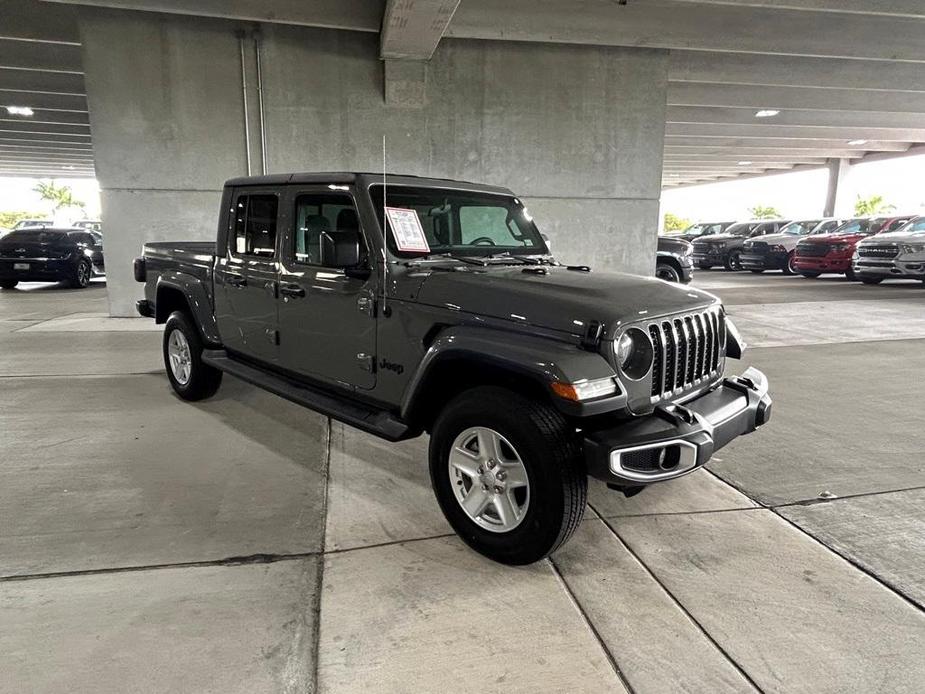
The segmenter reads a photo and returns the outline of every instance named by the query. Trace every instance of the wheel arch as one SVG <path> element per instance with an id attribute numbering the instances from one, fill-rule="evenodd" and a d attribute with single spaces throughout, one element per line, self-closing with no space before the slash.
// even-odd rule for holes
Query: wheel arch
<path id="1" fill-rule="evenodd" d="M 212 346 L 221 345 L 221 340 L 212 310 L 212 304 L 202 283 L 194 278 L 183 276 L 181 272 L 170 275 L 161 275 L 157 284 L 155 297 L 155 323 L 164 324 L 171 314 L 178 310 L 188 314 L 198 329 L 205 344 Z"/>

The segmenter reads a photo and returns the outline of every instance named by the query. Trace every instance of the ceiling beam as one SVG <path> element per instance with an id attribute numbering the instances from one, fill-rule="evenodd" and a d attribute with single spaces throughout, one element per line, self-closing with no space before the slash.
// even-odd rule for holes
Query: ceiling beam
<path id="1" fill-rule="evenodd" d="M 693 155 L 727 155 L 731 153 L 742 160 L 748 159 L 760 155 L 769 155 L 773 158 L 779 158 L 783 156 L 780 148 L 756 147 L 739 147 L 735 148 L 699 145 L 679 145 L 666 144 L 664 151 L 665 155 L 682 153 L 686 156 Z M 791 152 L 792 156 L 816 158 L 836 158 L 859 159 L 866 156 L 866 152 L 854 150 L 808 149 Z"/>
<path id="2" fill-rule="evenodd" d="M 90 139 L 90 129 L 88 125 L 63 124 L 51 124 L 35 122 L 31 119 L 19 119 L 15 120 L 5 119 L 0 119 L 0 132 L 6 132 L 45 133 L 49 134 L 76 135 Z M 0 109 L 0 114 L 4 114 L 5 110 Z"/>
<path id="3" fill-rule="evenodd" d="M 37 109 L 56 111 L 60 110 L 87 113 L 88 109 L 86 97 L 81 95 L 59 94 L 53 94 L 19 90 L 10 90 L 0 89 L 0 105 L 11 105 L 26 106 Z"/>
<path id="4" fill-rule="evenodd" d="M 64 44 L 44 43 L 10 39 L 0 39 L 0 68 L 13 68 L 78 74 L 83 72 L 79 46 Z"/>
<path id="5" fill-rule="evenodd" d="M 372 32 L 379 32 L 382 24 L 383 4 L 377 0 L 274 0 L 270 2 L 263 0 L 46 0 L 47 4 L 84 5 L 116 9 L 132 10 L 189 15 L 259 22 L 278 23 Z"/>
<path id="6" fill-rule="evenodd" d="M 44 150 L 68 152 L 92 152 L 92 146 L 89 142 L 79 143 L 45 143 L 30 141 L 0 141 L 0 151 L 5 150 Z"/>
<path id="7" fill-rule="evenodd" d="M 404 0 L 387 0 L 382 21 L 380 48 L 380 57 L 384 59 L 407 59 L 430 60 L 461 0 L 415 0 L 411 2 Z"/>
<path id="8" fill-rule="evenodd" d="M 771 118 L 759 119 L 755 117 L 757 109 L 753 107 L 679 106 L 668 106 L 666 120 L 670 123 L 726 123 L 749 124 L 758 123 L 779 126 L 787 125 L 802 126 L 853 127 L 900 129 L 919 129 L 925 127 L 925 120 L 921 114 L 909 113 L 892 113 L 876 111 L 859 112 L 831 110 L 812 110 L 788 109 Z"/>
<path id="9" fill-rule="evenodd" d="M 80 41 L 75 8 L 63 6 L 40 5 L 34 0 L 0 0 L 0 38 L 6 38 L 78 45 Z"/>
<path id="10" fill-rule="evenodd" d="M 64 125 L 73 126 L 77 125 L 82 126 L 89 127 L 89 118 L 87 113 L 78 113 L 63 111 L 50 111 L 38 109 L 34 109 L 34 115 L 30 117 L 12 115 L 8 113 L 4 107 L 0 107 L 0 123 L 14 122 L 19 123 L 39 123 L 49 125 Z"/>
<path id="11" fill-rule="evenodd" d="M 775 148 L 781 150 L 789 150 L 812 149 L 816 150 L 833 149 L 851 149 L 844 140 L 816 139 L 800 139 L 781 137 L 751 137 L 747 138 L 719 136 L 715 137 L 680 135 L 666 135 L 665 144 L 671 146 L 710 146 L 730 148 L 746 147 L 759 148 Z M 905 151 L 912 143 L 871 141 L 861 148 L 866 151 Z"/>
<path id="12" fill-rule="evenodd" d="M 838 0 L 677 0 L 675 1 L 703 5 L 729 5 L 810 11 L 921 18 L 925 16 L 925 6 L 918 0 Z"/>
<path id="13" fill-rule="evenodd" d="M 49 72 L 8 68 L 0 68 L 0 90 L 6 90 L 25 91 L 41 93 L 52 93 L 85 95 L 85 89 L 83 75 L 78 73 Z"/>
<path id="14" fill-rule="evenodd" d="M 533 41 L 657 48 L 680 48 L 738 53 L 761 53 L 925 62 L 925 20 L 871 13 L 860 18 L 857 14 L 724 4 L 708 4 L 671 0 L 631 1 L 624 5 L 608 0 L 585 0 L 577 9 L 574 3 L 538 3 L 534 0 L 509 0 L 501 4 L 495 0 L 468 0 L 461 4 L 447 32 L 448 37 Z"/>
<path id="15" fill-rule="evenodd" d="M 845 142 L 861 139 L 872 141 L 901 142 L 925 141 L 925 119 L 920 129 L 875 129 L 815 126 L 790 126 L 767 124 L 760 121 L 747 124 L 686 123 L 666 122 L 666 134 L 671 135 L 749 138 L 774 137 L 782 137 L 790 139 L 827 140 L 841 140 Z"/>

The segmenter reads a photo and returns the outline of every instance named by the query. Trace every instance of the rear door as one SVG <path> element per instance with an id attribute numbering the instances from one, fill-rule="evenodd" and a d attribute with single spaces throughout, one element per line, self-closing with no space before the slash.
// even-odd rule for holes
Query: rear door
<path id="1" fill-rule="evenodd" d="M 216 291 L 216 313 L 223 342 L 228 350 L 268 363 L 275 363 L 278 358 L 278 320 L 276 303 L 277 291 L 277 233 L 280 212 L 279 195 L 275 190 L 238 189 L 233 195 L 226 256 L 218 259 L 215 281 Z"/>
<path id="2" fill-rule="evenodd" d="M 354 199 L 350 191 L 333 191 L 326 186 L 294 186 L 286 197 L 287 221 L 285 237 L 281 246 L 279 285 L 280 365 L 289 370 L 318 380 L 365 389 L 373 388 L 376 382 L 375 369 L 376 331 L 374 274 L 366 279 L 351 277 L 342 269 L 325 267 L 320 264 L 321 235 L 326 232 L 359 231 L 361 235 L 361 255 L 370 247 L 360 225 Z"/>

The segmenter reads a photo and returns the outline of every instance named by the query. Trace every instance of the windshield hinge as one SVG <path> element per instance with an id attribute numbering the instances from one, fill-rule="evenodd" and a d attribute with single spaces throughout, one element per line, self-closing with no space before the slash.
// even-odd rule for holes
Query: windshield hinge
<path id="1" fill-rule="evenodd" d="M 581 347 L 590 351 L 597 351 L 599 347 L 602 335 L 605 327 L 598 321 L 590 321 L 588 324 L 581 342 Z"/>

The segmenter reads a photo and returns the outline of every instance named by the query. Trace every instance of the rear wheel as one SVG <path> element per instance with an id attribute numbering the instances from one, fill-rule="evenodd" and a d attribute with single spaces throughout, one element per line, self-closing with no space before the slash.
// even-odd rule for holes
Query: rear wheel
<path id="1" fill-rule="evenodd" d="M 795 252 L 790 252 L 782 269 L 783 275 L 795 275 L 798 271 L 794 265 L 795 259 Z"/>
<path id="2" fill-rule="evenodd" d="M 184 400 L 197 401 L 210 397 L 216 393 L 222 381 L 222 372 L 204 363 L 201 358 L 203 347 L 198 331 L 184 312 L 174 311 L 166 322 L 163 340 L 163 348 L 164 360 L 168 378 L 175 392 Z"/>
<path id="3" fill-rule="evenodd" d="M 657 263 L 656 272 L 656 277 L 663 280 L 676 283 L 680 281 L 680 274 L 676 268 L 669 263 Z"/>
<path id="4" fill-rule="evenodd" d="M 15 288 L 18 284 L 18 280 L 4 280 L 0 282 L 0 288 L 5 289 L 11 289 Z"/>
<path id="5" fill-rule="evenodd" d="M 862 276 L 860 281 L 866 285 L 875 285 L 880 284 L 883 280 L 883 278 L 877 277 L 870 277 Z"/>
<path id="6" fill-rule="evenodd" d="M 90 283 L 92 275 L 92 266 L 90 260 L 86 258 L 82 258 L 78 263 L 69 282 L 72 287 L 77 288 L 86 288 Z"/>
<path id="7" fill-rule="evenodd" d="M 815 279 L 819 277 L 821 273 L 811 272 L 801 272 L 802 276 L 805 278 L 811 279 Z"/>
<path id="8" fill-rule="evenodd" d="M 431 479 L 438 502 L 445 516 L 460 538 L 476 551 L 498 562 L 514 565 L 530 564 L 544 558 L 568 540 L 581 521 L 587 500 L 587 479 L 576 433 L 559 412 L 550 406 L 501 387 L 479 387 L 463 393 L 450 402 L 435 423 L 430 441 L 429 462 Z"/>
<path id="9" fill-rule="evenodd" d="M 739 251 L 733 251 L 729 253 L 725 262 L 725 268 L 730 271 L 740 271 L 742 268 Z"/>

